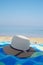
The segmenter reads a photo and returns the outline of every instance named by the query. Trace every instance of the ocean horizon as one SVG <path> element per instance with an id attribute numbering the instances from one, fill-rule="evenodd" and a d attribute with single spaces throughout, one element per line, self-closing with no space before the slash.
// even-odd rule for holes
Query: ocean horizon
<path id="1" fill-rule="evenodd" d="M 1 36 L 5 35 L 9 35 L 7 36 L 12 35 L 10 36 L 18 34 L 25 35 L 31 37 L 43 37 L 43 29 L 38 27 L 31 27 L 31 28 L 28 26 L 17 26 L 13 27 L 9 26 L 8 27 L 4 27 L 3 30 L 1 27 L 0 36 L 3 35 Z"/>

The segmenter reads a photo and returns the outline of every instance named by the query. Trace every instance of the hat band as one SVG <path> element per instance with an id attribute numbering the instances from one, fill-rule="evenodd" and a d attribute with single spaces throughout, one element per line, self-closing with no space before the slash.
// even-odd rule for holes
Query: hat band
<path id="1" fill-rule="evenodd" d="M 14 48 L 10 45 L 11 48 L 15 50 L 25 52 L 22 50 Z M 30 48 L 27 50 L 24 51 L 29 52 Z"/>

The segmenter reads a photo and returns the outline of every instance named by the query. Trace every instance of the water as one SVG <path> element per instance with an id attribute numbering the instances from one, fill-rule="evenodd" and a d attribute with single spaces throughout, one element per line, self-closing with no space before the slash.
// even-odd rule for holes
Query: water
<path id="1" fill-rule="evenodd" d="M 38 37 L 43 37 L 43 28 L 42 27 L 38 27 L 37 25 L 37 27 L 33 26 L 22 26 L 18 25 L 20 26 L 7 26 L 3 28 L 1 28 L 0 35 L 10 35 L 21 34 L 29 36 Z"/>

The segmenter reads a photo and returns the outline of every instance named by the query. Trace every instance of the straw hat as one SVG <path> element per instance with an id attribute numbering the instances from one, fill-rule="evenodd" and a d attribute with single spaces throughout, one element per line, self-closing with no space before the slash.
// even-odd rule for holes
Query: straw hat
<path id="1" fill-rule="evenodd" d="M 30 47 L 30 43 L 31 44 L 28 38 L 24 36 L 20 35 L 15 35 L 12 39 L 11 44 L 7 46 L 6 45 L 3 49 L 6 54 L 14 55 L 18 57 L 23 58 L 29 57 L 36 51 L 34 49 Z"/>

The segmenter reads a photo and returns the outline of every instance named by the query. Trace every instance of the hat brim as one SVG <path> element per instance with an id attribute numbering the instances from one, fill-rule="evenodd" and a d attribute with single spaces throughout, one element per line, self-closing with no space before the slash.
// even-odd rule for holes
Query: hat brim
<path id="1" fill-rule="evenodd" d="M 5 53 L 10 55 L 14 55 L 20 58 L 26 58 L 31 56 L 35 51 L 32 47 L 28 48 L 30 49 L 26 51 L 28 52 L 19 51 L 21 50 L 13 49 L 9 44 L 7 47 L 6 45 L 3 49 Z"/>

